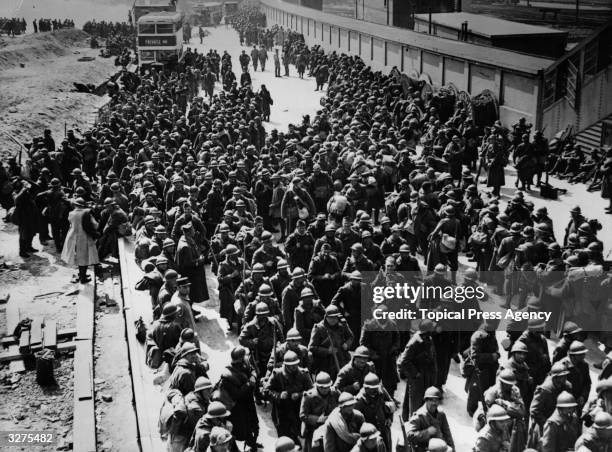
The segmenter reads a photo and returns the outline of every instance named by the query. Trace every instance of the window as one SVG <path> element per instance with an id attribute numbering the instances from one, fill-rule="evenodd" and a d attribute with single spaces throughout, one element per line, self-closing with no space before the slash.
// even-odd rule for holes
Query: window
<path id="1" fill-rule="evenodd" d="M 155 34 L 155 25 L 153 24 L 140 24 L 139 27 L 139 33 L 142 34 Z"/>
<path id="2" fill-rule="evenodd" d="M 174 33 L 174 28 L 173 24 L 157 24 L 157 34 L 170 34 Z"/>
<path id="3" fill-rule="evenodd" d="M 155 51 L 151 50 L 147 50 L 145 51 L 141 51 L 140 53 L 140 57 L 141 61 L 154 61 L 155 59 Z"/>

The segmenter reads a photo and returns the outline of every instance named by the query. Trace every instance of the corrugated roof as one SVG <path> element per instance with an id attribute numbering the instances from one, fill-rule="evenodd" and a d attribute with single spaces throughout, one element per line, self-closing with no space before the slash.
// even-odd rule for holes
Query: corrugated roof
<path id="1" fill-rule="evenodd" d="M 452 57 L 531 74 L 535 74 L 553 64 L 555 60 L 501 49 L 448 39 L 416 32 L 410 30 L 367 22 L 346 17 L 326 13 L 316 10 L 282 2 L 281 0 L 260 0 L 263 4 L 280 9 L 288 13 L 304 16 L 334 26 L 357 31 L 369 35 L 405 45 L 418 48 Z"/>
<path id="2" fill-rule="evenodd" d="M 454 13 L 440 13 L 432 14 L 432 22 L 438 24 L 458 30 L 460 30 L 462 22 L 467 22 L 469 30 L 474 33 L 490 37 L 510 36 L 517 35 L 523 36 L 528 35 L 548 35 L 552 34 L 556 35 L 567 34 L 567 32 L 547 27 L 532 25 L 501 19 L 491 16 L 461 12 Z M 428 21 L 428 14 L 418 14 L 414 17 L 423 21 Z"/>

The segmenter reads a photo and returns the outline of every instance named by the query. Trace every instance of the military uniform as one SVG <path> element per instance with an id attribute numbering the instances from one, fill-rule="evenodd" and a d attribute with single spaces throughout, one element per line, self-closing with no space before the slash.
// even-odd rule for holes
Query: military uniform
<path id="1" fill-rule="evenodd" d="M 337 306 L 340 311 L 346 320 L 350 328 L 356 335 L 360 333 L 362 322 L 362 292 L 364 284 L 360 283 L 355 286 L 352 282 L 348 282 L 339 288 L 336 294 L 332 299 L 331 304 Z M 356 345 L 356 340 L 353 345 Z"/>
<path id="2" fill-rule="evenodd" d="M 374 425 L 378 430 L 382 437 L 387 450 L 392 451 L 391 436 L 391 426 L 393 419 L 393 409 L 390 407 L 395 403 L 388 394 L 379 389 L 372 395 L 368 394 L 364 387 L 356 396 L 356 402 L 355 409 L 362 413 L 365 421 Z"/>
<path id="3" fill-rule="evenodd" d="M 297 231 L 289 235 L 285 243 L 285 251 L 288 255 L 288 259 L 292 269 L 299 267 L 303 269 L 308 269 L 313 253 L 315 241 L 310 233 L 299 234 Z"/>
<path id="4" fill-rule="evenodd" d="M 303 339 L 303 344 L 308 344 L 313 329 L 315 325 L 323 320 L 325 312 L 318 301 L 314 299 L 312 308 L 306 308 L 301 301 L 294 311 L 294 322 L 293 326 L 298 330 Z"/>
<path id="5" fill-rule="evenodd" d="M 263 244 L 261 247 L 257 249 L 253 255 L 252 264 L 260 263 L 264 265 L 265 269 L 265 273 L 268 277 L 273 275 L 277 270 L 277 263 L 279 259 L 285 259 L 285 254 L 277 246 L 273 246 L 267 250 Z"/>
<path id="6" fill-rule="evenodd" d="M 299 367 L 294 373 L 288 372 L 285 366 L 273 370 L 270 378 L 265 388 L 265 392 L 273 404 L 272 411 L 272 418 L 277 430 L 278 436 L 287 436 L 294 440 L 294 442 L 299 443 L 300 429 L 301 424 L 299 416 L 302 396 L 305 392 L 311 389 L 313 385 L 307 370 Z M 288 398 L 283 400 L 282 396 L 283 391 L 288 393 Z M 293 397 L 297 394 L 297 399 Z"/>
<path id="7" fill-rule="evenodd" d="M 470 417 L 475 412 L 482 393 L 495 383 L 495 377 L 499 366 L 498 361 L 499 356 L 498 353 L 499 348 L 495 336 L 495 332 L 490 333 L 480 328 L 471 336 L 469 353 L 476 369 L 466 381 L 466 388 L 468 392 L 467 410 Z"/>
<path id="8" fill-rule="evenodd" d="M 226 319 L 230 325 L 236 320 L 236 313 L 234 309 L 235 294 L 242 281 L 243 272 L 247 267 L 246 262 L 240 258 L 233 260 L 227 257 L 223 261 L 219 263 L 217 274 L 219 297 L 219 312 L 221 317 Z"/>
<path id="9" fill-rule="evenodd" d="M 557 409 L 545 423 L 541 440 L 541 452 L 554 452 L 572 450 L 580 434 L 582 427 L 579 418 L 574 415 L 568 418 L 561 415 Z"/>
<path id="10" fill-rule="evenodd" d="M 394 394 L 399 380 L 396 365 L 397 357 L 399 353 L 400 345 L 400 334 L 395 323 L 389 321 L 384 325 L 380 325 L 376 319 L 369 319 L 364 324 L 362 328 L 359 344 L 367 347 L 370 353 L 371 359 L 374 365 L 376 374 L 380 377 L 383 387 L 392 395 Z"/>
<path id="11" fill-rule="evenodd" d="M 332 387 L 327 395 L 322 395 L 315 386 L 303 394 L 300 410 L 300 418 L 303 424 L 304 450 L 308 452 L 312 449 L 312 440 L 314 431 L 321 426 L 325 422 L 321 422 L 321 415 L 327 417 L 337 405 L 340 392 Z"/>
<path id="12" fill-rule="evenodd" d="M 258 374 L 260 378 L 264 376 L 266 372 L 266 368 L 272 351 L 275 334 L 277 342 L 282 342 L 284 338 L 281 325 L 274 317 L 267 317 L 264 322 L 260 322 L 257 317 L 244 325 L 238 338 L 240 345 L 250 349 L 257 365 Z"/>
<path id="13" fill-rule="evenodd" d="M 340 368 L 350 361 L 350 356 L 348 351 L 343 349 L 342 345 L 346 343 L 349 347 L 354 339 L 353 333 L 345 322 L 341 320 L 336 326 L 332 327 L 324 319 L 313 327 L 308 347 L 313 356 L 313 370 L 317 373 L 320 371 L 324 371 L 330 374 L 334 379 L 340 369 L 336 367 L 333 356 L 328 350 L 331 345 L 337 349 L 336 356 Z"/>
<path id="14" fill-rule="evenodd" d="M 365 366 L 361 369 L 360 369 L 354 365 L 354 361 L 352 361 L 341 368 L 335 380 L 334 387 L 340 392 L 348 392 L 356 396 L 363 386 L 365 376 L 369 373 L 375 373 L 375 368 L 372 362 L 367 362 Z M 359 388 L 353 387 L 356 382 L 359 386 Z"/>
<path id="15" fill-rule="evenodd" d="M 331 301 L 339 286 L 340 282 L 341 270 L 337 260 L 333 255 L 326 255 L 319 254 L 314 256 L 308 269 L 308 278 L 312 283 L 324 305 L 327 306 Z M 329 274 L 329 278 L 324 276 Z"/>
<path id="16" fill-rule="evenodd" d="M 406 424 L 406 435 L 409 442 L 412 445 L 415 452 L 426 452 L 429 439 L 434 438 L 439 438 L 444 440 L 448 446 L 454 448 L 454 442 L 445 413 L 439 409 L 433 414 L 429 411 L 425 405 L 421 405 L 410 417 Z M 434 426 L 437 430 L 436 434 L 432 436 L 427 431 L 428 428 Z"/>
<path id="17" fill-rule="evenodd" d="M 404 397 L 402 419 L 408 419 L 414 410 L 423 404 L 423 398 L 426 388 L 434 385 L 437 373 L 436 364 L 436 354 L 431 337 L 424 336 L 420 331 L 414 334 L 407 344 L 397 362 L 399 377 L 407 379 L 407 388 Z"/>

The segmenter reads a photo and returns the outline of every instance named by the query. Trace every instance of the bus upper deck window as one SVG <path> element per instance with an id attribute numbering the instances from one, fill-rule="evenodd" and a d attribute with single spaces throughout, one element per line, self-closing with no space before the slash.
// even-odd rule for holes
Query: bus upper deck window
<path id="1" fill-rule="evenodd" d="M 174 28 L 173 24 L 157 24 L 157 34 L 170 34 L 174 33 Z"/>
<path id="2" fill-rule="evenodd" d="M 153 24 L 140 24 L 139 27 L 139 33 L 142 34 L 155 34 L 155 25 Z"/>

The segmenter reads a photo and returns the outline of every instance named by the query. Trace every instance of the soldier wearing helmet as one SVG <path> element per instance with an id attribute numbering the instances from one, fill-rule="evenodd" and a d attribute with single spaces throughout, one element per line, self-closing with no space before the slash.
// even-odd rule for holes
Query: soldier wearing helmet
<path id="1" fill-rule="evenodd" d="M 314 431 L 319 427 L 324 424 L 330 414 L 337 406 L 340 393 L 337 389 L 333 387 L 330 375 L 325 372 L 321 372 L 316 375 L 314 387 L 304 393 L 302 400 L 300 411 L 300 419 L 302 420 L 304 427 L 305 452 L 311 451 L 313 435 Z M 322 448 L 322 437 L 319 442 Z"/>
<path id="2" fill-rule="evenodd" d="M 299 366 L 300 368 L 309 369 L 311 368 L 312 356 L 307 347 L 303 343 L 303 339 L 297 328 L 291 328 L 287 333 L 285 342 L 277 344 L 275 352 L 270 357 L 267 367 L 269 371 L 282 365 L 284 356 L 287 351 L 291 351 L 297 354 L 300 361 Z"/>
<path id="3" fill-rule="evenodd" d="M 362 387 L 356 396 L 356 404 L 355 408 L 363 414 L 366 422 L 374 425 L 381 435 L 387 450 L 392 450 L 391 435 L 391 426 L 393 419 L 393 414 L 396 408 L 395 402 L 390 395 L 382 386 L 379 378 L 375 373 L 371 372 L 365 376 Z"/>
<path id="4" fill-rule="evenodd" d="M 338 402 L 338 406 L 331 412 L 324 425 L 323 430 L 323 450 L 328 451 L 349 452 L 356 443 L 358 439 L 360 429 L 364 422 L 364 417 L 355 407 L 356 402 L 355 398 L 352 394 L 344 392 L 339 395 Z M 313 441 L 317 440 L 314 437 Z"/>
<path id="5" fill-rule="evenodd" d="M 262 302 L 268 306 L 270 316 L 274 317 L 279 323 L 282 323 L 282 314 L 280 306 L 276 299 L 273 291 L 269 284 L 266 283 L 259 286 L 255 299 L 248 304 L 245 308 L 242 320 L 243 325 L 255 318 L 257 305 Z"/>
<path id="6" fill-rule="evenodd" d="M 244 314 L 244 310 L 257 296 L 260 288 L 262 284 L 270 285 L 268 278 L 264 276 L 265 274 L 265 268 L 263 264 L 259 263 L 255 263 L 252 267 L 250 276 L 243 280 L 236 290 L 234 308 L 237 314 L 242 318 Z"/>
<path id="7" fill-rule="evenodd" d="M 292 327 L 294 323 L 294 312 L 300 302 L 302 291 L 306 288 L 310 289 L 314 293 L 314 288 L 307 280 L 306 274 L 303 268 L 299 267 L 295 267 L 292 272 L 291 277 L 291 281 L 283 291 L 282 294 L 282 315 L 284 326 L 286 331 Z"/>
<path id="8" fill-rule="evenodd" d="M 562 335 L 553 352 L 552 359 L 552 363 L 559 361 L 568 355 L 567 354 L 571 345 L 575 341 L 584 341 L 587 335 L 582 328 L 572 321 L 567 321 L 563 324 Z"/>
<path id="9" fill-rule="evenodd" d="M 213 273 L 217 274 L 219 264 L 225 257 L 225 252 L 228 245 L 233 245 L 237 246 L 237 243 L 232 232 L 231 233 L 230 226 L 226 223 L 221 223 L 217 226 L 217 230 L 211 240 L 210 245 L 210 252 L 212 260 L 212 267 L 211 269 Z"/>
<path id="10" fill-rule="evenodd" d="M 195 452 L 206 452 L 211 444 L 211 438 L 213 430 L 217 433 L 221 427 L 228 432 L 232 430 L 233 424 L 228 420 L 231 413 L 221 401 L 212 401 L 208 406 L 206 412 L 197 422 L 190 445 Z M 214 443 L 218 443 L 217 438 Z"/>
<path id="11" fill-rule="evenodd" d="M 233 244 L 228 244 L 225 248 L 223 253 L 226 258 L 219 263 L 217 274 L 220 307 L 219 308 L 220 316 L 228 321 L 230 329 L 234 323 L 240 323 L 240 319 L 236 317 L 236 312 L 234 309 L 235 293 L 245 277 L 244 273 L 249 267 L 240 255 L 240 252 L 237 246 Z"/>
<path id="12" fill-rule="evenodd" d="M 302 338 L 302 344 L 307 345 L 310 338 L 314 325 L 322 321 L 325 315 L 325 309 L 320 300 L 315 300 L 315 294 L 310 287 L 304 287 L 301 292 L 299 305 L 294 309 L 294 327 L 298 332 Z"/>
<path id="13" fill-rule="evenodd" d="M 496 451 L 509 450 L 510 446 L 510 432 L 513 421 L 504 408 L 498 405 L 492 405 L 489 409 L 486 416 L 487 424 L 479 431 L 473 451 L 476 452 L 492 452 Z"/>
<path id="14" fill-rule="evenodd" d="M 350 355 L 348 351 L 354 340 L 354 335 L 343 318 L 341 318 L 341 313 L 335 305 L 329 305 L 325 310 L 325 315 L 323 320 L 315 324 L 312 331 L 308 347 L 313 356 L 313 368 L 315 372 L 325 371 L 335 378 L 341 368 L 350 361 Z"/>
<path id="15" fill-rule="evenodd" d="M 341 392 L 348 392 L 355 395 L 360 391 L 363 386 L 363 382 L 367 374 L 375 371 L 374 365 L 370 360 L 370 353 L 366 346 L 358 346 L 355 350 L 351 361 L 341 368 L 337 376 L 334 386 Z"/>
<path id="16" fill-rule="evenodd" d="M 354 243 L 350 248 L 351 254 L 344 263 L 342 273 L 345 280 L 350 280 L 352 272 L 358 271 L 362 273 L 370 272 L 374 272 L 375 266 L 373 262 L 364 255 L 364 246 L 360 243 Z"/>
<path id="17" fill-rule="evenodd" d="M 271 315 L 270 307 L 264 302 L 258 302 L 255 309 L 255 318 L 243 325 L 239 338 L 239 343 L 250 350 L 255 361 L 260 378 L 264 376 L 266 372 L 266 368 L 272 352 L 275 341 L 282 342 L 284 338 L 282 326 L 276 318 Z M 268 285 L 269 292 L 271 293 L 271 289 Z"/>
<path id="18" fill-rule="evenodd" d="M 315 243 L 315 239 L 310 233 L 306 231 L 306 222 L 303 220 L 297 220 L 295 231 L 288 236 L 285 242 L 285 251 L 288 256 L 288 260 L 292 269 L 299 267 L 303 269 L 307 269 L 310 263 L 313 253 Z"/>
<path id="19" fill-rule="evenodd" d="M 589 366 L 585 360 L 587 349 L 585 345 L 581 342 L 576 340 L 572 342 L 569 348 L 567 356 L 559 361 L 568 371 L 567 381 L 571 384 L 571 390 L 569 391 L 575 398 L 581 411 L 588 399 L 591 387 L 591 382 Z"/>
<path id="20" fill-rule="evenodd" d="M 328 241 L 334 241 L 338 243 L 337 251 L 340 251 L 340 242 L 334 237 L 332 232 L 329 238 L 324 237 L 316 242 L 315 249 L 320 245 L 318 254 L 314 255 L 308 267 L 308 278 L 312 283 L 324 304 L 330 303 L 339 286 L 341 277 L 341 269 L 337 259 L 337 253 L 334 253 L 333 247 Z"/>
<path id="21" fill-rule="evenodd" d="M 595 416 L 593 425 L 586 430 L 577 440 L 574 446 L 574 450 L 577 452 L 604 452 L 609 449 L 612 438 L 612 415 L 606 412 L 600 412 Z"/>
<path id="22" fill-rule="evenodd" d="M 530 408 L 530 420 L 528 440 L 528 445 L 533 445 L 537 443 L 542 435 L 545 422 L 553 413 L 555 409 L 558 396 L 564 391 L 569 391 L 571 387 L 567 380 L 569 372 L 562 363 L 558 362 L 553 364 L 549 374 L 541 385 L 537 386 L 534 395 Z"/>
<path id="23" fill-rule="evenodd" d="M 409 418 L 405 423 L 407 438 L 409 443 L 415 452 L 426 452 L 430 439 L 437 438 L 444 440 L 448 446 L 454 448 L 454 441 L 445 412 L 438 409 L 442 396 L 440 390 L 433 385 L 424 391 L 423 396 L 424 402 Z"/>
<path id="24" fill-rule="evenodd" d="M 407 380 L 407 384 L 409 388 L 405 393 L 404 397 L 402 419 L 408 419 L 413 412 L 423 403 L 423 399 L 426 388 L 434 385 L 437 373 L 437 366 L 434 347 L 432 337 L 435 327 L 432 321 L 425 319 L 419 323 L 418 331 L 410 338 L 397 362 L 398 372 L 400 378 Z"/>
<path id="25" fill-rule="evenodd" d="M 541 440 L 541 448 L 542 452 L 554 452 L 564 450 L 573 450 L 574 446 L 580 434 L 582 428 L 578 414 L 576 399 L 569 393 L 564 390 L 557 398 L 556 408 L 553 414 L 545 423 Z"/>
<path id="26" fill-rule="evenodd" d="M 272 234 L 267 231 L 263 232 L 261 237 L 262 245 L 257 249 L 253 255 L 252 264 L 253 266 L 257 263 L 263 264 L 265 269 L 265 274 L 268 278 L 275 273 L 277 268 L 277 264 L 280 259 L 287 259 L 286 255 L 278 246 L 273 244 L 272 239 Z"/>
<path id="27" fill-rule="evenodd" d="M 299 441 L 301 423 L 299 415 L 302 397 L 304 393 L 312 388 L 312 383 L 307 369 L 299 368 L 300 358 L 293 350 L 287 350 L 283 357 L 283 363 L 281 367 L 272 369 L 270 378 L 264 388 L 264 392 L 272 403 L 272 418 L 276 428 L 278 436 L 287 436 L 293 439 L 297 444 Z"/>

